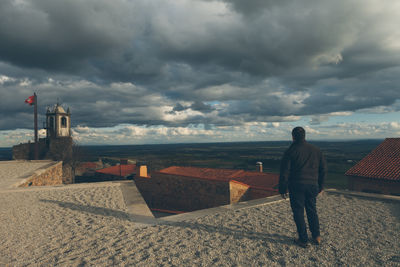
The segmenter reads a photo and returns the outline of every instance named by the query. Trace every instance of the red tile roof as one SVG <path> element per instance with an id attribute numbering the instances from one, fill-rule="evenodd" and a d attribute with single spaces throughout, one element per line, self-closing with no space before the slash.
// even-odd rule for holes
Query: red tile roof
<path id="1" fill-rule="evenodd" d="M 96 169 L 98 166 L 96 162 L 83 162 L 85 163 L 81 163 L 78 167 L 84 169 Z"/>
<path id="2" fill-rule="evenodd" d="M 400 181 L 400 138 L 386 138 L 383 143 L 382 143 L 354 166 L 347 171 L 346 174 L 348 176 L 356 176 L 379 179 L 394 180 Z"/>
<path id="3" fill-rule="evenodd" d="M 136 165 L 134 164 L 128 164 L 124 165 L 119 165 L 113 166 L 106 168 L 98 170 L 96 172 L 105 174 L 109 174 L 117 176 L 123 176 L 123 177 L 136 173 Z"/>
<path id="4" fill-rule="evenodd" d="M 159 173 L 173 175 L 177 175 L 187 177 L 191 177 L 201 179 L 223 181 L 229 182 L 230 180 L 234 180 L 245 184 L 250 186 L 250 188 L 263 189 L 270 190 L 275 188 L 278 184 L 279 180 L 279 174 L 268 173 L 262 172 L 264 173 L 250 171 L 238 170 L 220 169 L 206 168 L 188 167 L 172 166 L 165 169 L 159 171 Z"/>

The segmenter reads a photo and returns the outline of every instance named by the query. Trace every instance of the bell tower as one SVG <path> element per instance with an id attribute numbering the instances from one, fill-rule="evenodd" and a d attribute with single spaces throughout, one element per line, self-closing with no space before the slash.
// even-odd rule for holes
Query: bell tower
<path id="1" fill-rule="evenodd" d="M 48 108 L 46 114 L 46 125 L 47 139 L 57 138 L 64 137 L 71 137 L 71 116 L 69 108 L 65 111 L 63 107 L 57 103 L 52 109 Z"/>

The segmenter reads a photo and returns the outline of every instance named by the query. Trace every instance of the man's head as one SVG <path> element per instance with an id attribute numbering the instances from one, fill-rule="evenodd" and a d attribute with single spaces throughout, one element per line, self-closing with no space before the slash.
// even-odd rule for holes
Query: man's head
<path id="1" fill-rule="evenodd" d="M 305 132 L 304 128 L 300 127 L 295 127 L 292 131 L 292 135 L 294 143 L 295 142 L 304 141 L 305 139 Z"/>

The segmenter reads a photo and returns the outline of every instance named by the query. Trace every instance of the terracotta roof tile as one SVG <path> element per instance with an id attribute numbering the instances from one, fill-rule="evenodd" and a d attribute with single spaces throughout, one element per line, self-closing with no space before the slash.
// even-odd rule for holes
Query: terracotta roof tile
<path id="1" fill-rule="evenodd" d="M 85 163 L 81 163 L 78 167 L 84 169 L 96 169 L 98 166 L 96 162 L 83 162 Z"/>
<path id="2" fill-rule="evenodd" d="M 346 174 L 348 176 L 357 176 L 380 179 L 393 180 L 400 180 L 400 138 L 386 138 L 381 144 L 365 157 L 354 166 L 347 171 Z"/>
<path id="3" fill-rule="evenodd" d="M 250 188 L 267 189 L 274 189 L 278 185 L 279 179 L 279 174 L 268 173 L 262 172 L 264 173 L 249 171 L 240 170 L 220 169 L 208 168 L 188 167 L 172 166 L 165 169 L 159 171 L 159 173 L 189 177 L 210 180 L 227 181 L 234 180 L 245 184 L 250 186 Z"/>
<path id="4" fill-rule="evenodd" d="M 128 164 L 124 165 L 119 165 L 113 166 L 106 168 L 98 170 L 96 172 L 105 174 L 109 174 L 117 176 L 128 176 L 128 175 L 136 173 L 136 165 L 134 164 Z"/>

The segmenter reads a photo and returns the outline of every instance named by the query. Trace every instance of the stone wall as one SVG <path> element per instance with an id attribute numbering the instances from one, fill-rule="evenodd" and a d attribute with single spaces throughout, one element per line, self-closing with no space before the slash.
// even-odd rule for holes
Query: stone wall
<path id="1" fill-rule="evenodd" d="M 93 180 L 97 182 L 112 181 L 118 181 L 127 180 L 127 177 L 105 173 L 95 172 L 93 176 L 94 177 Z"/>
<path id="2" fill-rule="evenodd" d="M 21 144 L 13 146 L 12 151 L 13 156 L 13 160 L 30 160 L 34 159 L 35 145 L 34 143 L 24 143 L 26 144 Z M 44 139 L 40 139 L 39 142 L 39 159 L 44 159 L 46 156 L 48 148 Z"/>
<path id="3" fill-rule="evenodd" d="M 156 172 L 157 173 L 152 173 L 151 178 L 135 177 L 134 179 L 137 186 L 143 197 L 150 208 L 154 208 L 170 210 L 185 211 L 191 211 L 225 205 L 230 203 L 229 183 L 221 181 L 195 179 L 193 178 L 173 175 L 169 175 Z"/>
<path id="4" fill-rule="evenodd" d="M 71 184 L 75 183 L 75 175 L 73 169 L 71 165 L 64 165 L 64 163 L 62 169 L 63 173 L 63 177 L 62 180 L 63 184 Z"/>
<path id="5" fill-rule="evenodd" d="M 248 196 L 248 192 L 250 187 L 248 185 L 232 180 L 230 182 L 229 180 L 230 198 L 230 203 L 238 203 L 238 202 L 247 200 Z"/>
<path id="6" fill-rule="evenodd" d="M 35 173 L 26 179 L 19 187 L 37 186 L 58 185 L 63 183 L 63 166 L 62 162 L 58 162 L 53 165 L 47 168 L 40 169 L 36 171 L 35 172 Z"/>
<path id="7" fill-rule="evenodd" d="M 70 137 L 64 137 L 60 138 L 54 138 L 48 139 L 44 138 L 39 140 L 39 160 L 49 159 L 56 161 L 64 161 L 63 172 L 63 183 L 68 184 L 74 183 L 75 177 L 74 171 L 72 166 L 74 165 L 74 161 L 72 148 L 73 144 L 73 139 Z M 33 143 L 26 143 L 14 146 L 13 147 L 13 160 L 34 160 L 35 144 Z"/>
<path id="8" fill-rule="evenodd" d="M 73 139 L 70 137 L 61 137 L 59 138 L 54 138 L 50 139 L 49 143 L 49 147 L 48 151 L 46 155 L 46 158 L 58 161 L 64 161 L 65 163 L 69 163 L 72 159 L 73 156 L 72 151 Z"/>
<path id="9" fill-rule="evenodd" d="M 30 158 L 31 144 L 29 143 L 25 143 L 27 144 L 21 144 L 13 146 L 12 150 L 13 160 L 29 160 Z"/>
<path id="10" fill-rule="evenodd" d="M 390 195 L 400 195 L 400 181 L 394 181 L 378 179 L 366 178 L 362 177 L 350 176 L 348 178 L 348 186 L 349 190 L 362 192 L 373 193 L 378 193 Z"/>
<path id="11" fill-rule="evenodd" d="M 171 175 L 155 172 L 149 178 L 139 177 L 135 177 L 134 180 L 137 186 L 150 208 L 180 211 L 191 211 L 235 203 L 248 200 L 262 198 L 270 196 L 277 195 L 278 191 L 274 189 L 251 187 L 245 184 L 232 180 L 230 182 L 213 180 L 207 180 L 175 175 Z"/>
<path id="12" fill-rule="evenodd" d="M 52 138 L 48 140 L 44 138 L 39 140 L 39 159 L 48 159 L 58 161 L 63 161 L 67 163 L 72 160 L 73 153 L 72 152 L 73 139 L 70 137 L 62 137 L 60 138 Z M 13 146 L 13 160 L 34 160 L 35 143 L 26 143 Z"/>

